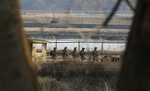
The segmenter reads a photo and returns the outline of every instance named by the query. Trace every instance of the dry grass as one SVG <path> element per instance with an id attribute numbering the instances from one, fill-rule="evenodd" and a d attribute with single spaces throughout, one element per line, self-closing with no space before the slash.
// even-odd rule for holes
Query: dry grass
<path id="1" fill-rule="evenodd" d="M 96 62 L 90 62 L 72 61 L 59 61 L 57 62 L 53 62 L 45 63 L 39 66 L 39 79 L 41 91 L 105 91 L 106 87 L 106 82 L 108 84 L 107 87 L 108 89 L 108 86 L 112 88 L 111 90 L 111 91 L 115 91 L 113 89 L 115 89 L 117 74 L 119 70 L 120 64 L 121 63 L 115 62 L 117 63 L 107 62 L 102 62 L 104 63 Z"/>

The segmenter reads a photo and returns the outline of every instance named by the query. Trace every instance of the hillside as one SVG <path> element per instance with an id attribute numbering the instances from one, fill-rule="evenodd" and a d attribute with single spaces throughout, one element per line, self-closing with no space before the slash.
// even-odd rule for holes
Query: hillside
<path id="1" fill-rule="evenodd" d="M 39 10 L 55 11 L 71 11 L 69 10 L 76 11 L 110 11 L 114 5 L 117 0 L 22 0 L 20 1 L 22 9 L 25 10 L 36 10 L 41 11 Z M 129 9 L 124 2 L 123 2 L 120 8 L 120 10 L 127 12 L 130 11 Z"/>

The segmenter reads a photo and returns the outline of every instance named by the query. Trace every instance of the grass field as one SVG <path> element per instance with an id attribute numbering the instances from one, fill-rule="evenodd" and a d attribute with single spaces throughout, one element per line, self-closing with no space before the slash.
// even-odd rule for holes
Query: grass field
<path id="1" fill-rule="evenodd" d="M 120 66 L 120 62 L 90 62 L 72 61 L 58 61 L 54 62 L 44 63 L 40 65 L 38 65 L 39 71 L 38 77 L 40 86 L 39 86 L 41 91 L 115 91 L 116 89 L 116 85 L 117 77 L 119 70 Z"/>

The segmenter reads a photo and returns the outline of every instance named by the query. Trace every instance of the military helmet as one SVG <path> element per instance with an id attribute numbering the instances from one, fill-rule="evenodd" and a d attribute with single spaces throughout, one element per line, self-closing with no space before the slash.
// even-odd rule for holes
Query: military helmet
<path id="1" fill-rule="evenodd" d="M 54 49 L 57 49 L 55 46 Z"/>
<path id="2" fill-rule="evenodd" d="M 85 49 L 83 46 L 82 50 Z"/>
<path id="3" fill-rule="evenodd" d="M 77 47 L 74 47 L 74 49 L 77 49 Z"/>
<path id="4" fill-rule="evenodd" d="M 67 49 L 67 47 L 63 48 L 66 49 Z"/>
<path id="5" fill-rule="evenodd" d="M 94 47 L 94 49 L 97 49 L 97 47 Z"/>

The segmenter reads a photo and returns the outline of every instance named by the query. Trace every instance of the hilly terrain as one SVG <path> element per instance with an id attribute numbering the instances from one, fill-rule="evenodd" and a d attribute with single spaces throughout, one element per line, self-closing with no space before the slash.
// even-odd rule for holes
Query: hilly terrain
<path id="1" fill-rule="evenodd" d="M 68 10 L 68 12 L 73 11 L 86 11 L 84 12 L 93 11 L 111 11 L 112 9 L 112 8 L 117 0 L 21 0 L 20 3 L 23 11 L 24 10 L 36 10 L 41 11 L 39 10 L 43 11 L 41 10 L 48 11 L 63 11 L 67 12 Z M 129 12 L 130 10 L 124 2 L 123 2 L 119 10 L 126 12 Z M 133 1 L 135 0 L 131 0 Z"/>

